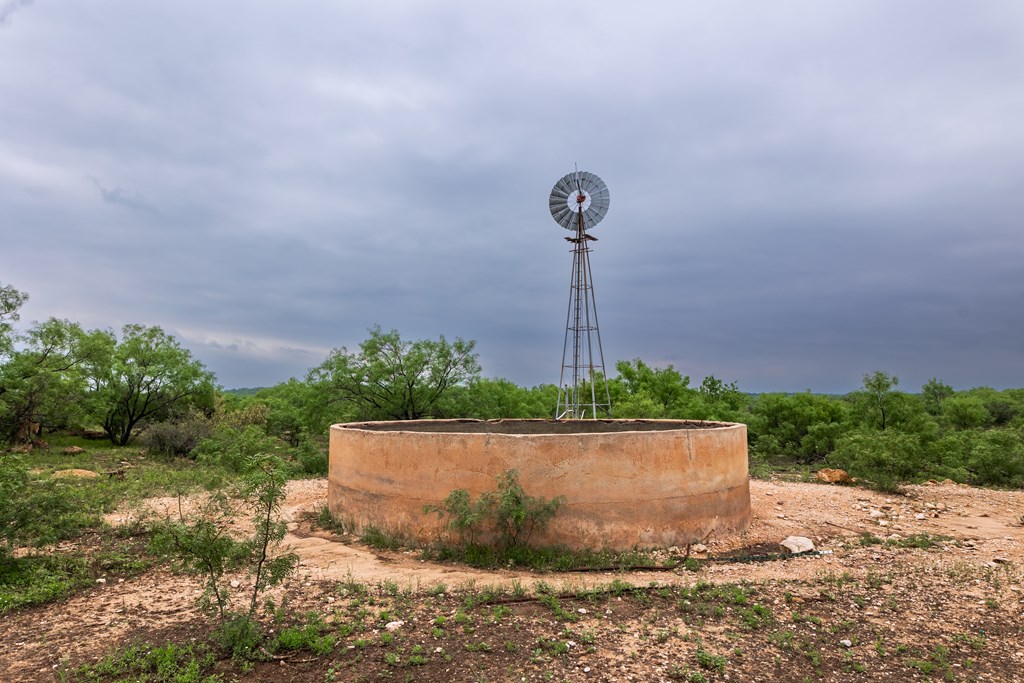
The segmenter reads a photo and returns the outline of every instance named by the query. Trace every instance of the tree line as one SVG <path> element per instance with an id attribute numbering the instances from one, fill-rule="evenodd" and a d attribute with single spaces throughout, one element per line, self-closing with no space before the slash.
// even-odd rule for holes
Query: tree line
<path id="1" fill-rule="evenodd" d="M 338 348 L 304 376 L 243 396 L 221 393 L 212 374 L 162 328 L 127 324 L 118 335 L 106 330 L 85 330 L 71 321 L 51 319 L 18 333 L 12 326 L 27 295 L 10 286 L 0 286 L 0 439 L 14 443 L 32 431 L 66 429 L 77 426 L 100 427 L 113 444 L 126 445 L 143 427 L 158 435 L 157 426 L 207 419 L 218 412 L 294 445 L 324 440 L 329 424 L 346 421 L 439 418 L 552 418 L 559 388 L 554 383 L 525 388 L 503 378 L 483 378 L 473 340 L 403 340 L 398 331 L 374 327 L 356 349 Z M 913 393 L 900 390 L 898 377 L 881 371 L 866 373 L 861 387 L 843 396 L 773 393 L 753 395 L 710 375 L 696 385 L 673 367 L 656 368 L 636 359 L 615 363 L 616 375 L 607 379 L 615 417 L 737 421 L 747 424 L 752 465 L 756 468 L 794 468 L 839 467 L 877 487 L 890 489 L 902 482 L 936 478 L 1007 487 L 1024 487 L 1024 389 L 997 390 L 981 387 L 959 392 L 935 378 Z M 169 450 L 186 455 L 207 432 L 198 429 L 199 438 Z"/>

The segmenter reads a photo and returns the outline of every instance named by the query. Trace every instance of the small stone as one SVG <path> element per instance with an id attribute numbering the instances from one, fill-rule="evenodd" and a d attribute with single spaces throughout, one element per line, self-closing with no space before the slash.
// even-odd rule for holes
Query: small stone
<path id="1" fill-rule="evenodd" d="M 915 515 L 915 519 L 918 520 L 922 520 L 926 519 L 926 515 L 923 513 L 916 513 Z"/>
<path id="2" fill-rule="evenodd" d="M 698 543 L 691 546 L 691 550 L 696 553 L 706 553 L 708 549 L 703 543 Z"/>
<path id="3" fill-rule="evenodd" d="M 67 455 L 76 455 L 81 454 L 86 452 L 85 449 L 78 446 L 70 446 L 63 449 L 63 453 Z"/>
<path id="4" fill-rule="evenodd" d="M 826 483 L 852 483 L 852 479 L 846 471 L 841 469 L 823 468 L 816 473 L 816 480 Z"/>
<path id="5" fill-rule="evenodd" d="M 106 579 L 104 578 L 99 578 L 94 581 L 98 584 L 104 584 L 106 583 Z"/>
<path id="6" fill-rule="evenodd" d="M 851 640 L 847 639 L 840 640 L 840 644 L 845 647 L 848 648 L 852 647 L 853 644 Z"/>
<path id="7" fill-rule="evenodd" d="M 1009 559 L 1005 557 L 994 557 L 992 561 L 995 563 L 1000 564 L 1009 564 L 1011 563 L 1010 559 Z"/>
<path id="8" fill-rule="evenodd" d="M 790 536 L 780 542 L 780 545 L 787 549 L 792 553 L 800 553 L 814 550 L 815 547 L 813 542 L 809 538 L 798 536 Z"/>
<path id="9" fill-rule="evenodd" d="M 330 603 L 331 603 L 335 602 L 335 598 L 332 596 L 328 596 L 327 598 L 327 602 Z"/>
<path id="10" fill-rule="evenodd" d="M 589 666 L 583 668 L 584 673 L 589 673 L 591 670 Z"/>
<path id="11" fill-rule="evenodd" d="M 869 512 L 870 517 L 877 518 L 884 517 L 885 513 L 877 509 L 871 509 Z"/>
<path id="12" fill-rule="evenodd" d="M 888 521 L 883 519 L 879 519 L 878 521 L 878 525 L 884 527 L 888 526 L 889 522 Z"/>
<path id="13" fill-rule="evenodd" d="M 780 514 L 782 513 L 776 515 L 776 517 L 780 519 L 786 519 L 786 518 L 785 514 Z"/>
<path id="14" fill-rule="evenodd" d="M 240 581 L 236 580 L 232 580 L 229 585 L 233 588 L 238 588 L 240 585 Z"/>
<path id="15" fill-rule="evenodd" d="M 395 621 L 389 622 L 385 625 L 386 630 L 393 632 L 401 628 L 406 622 L 399 620 Z"/>
<path id="16" fill-rule="evenodd" d="M 586 614 L 588 613 L 587 609 L 583 608 L 578 608 L 577 611 L 580 614 Z"/>

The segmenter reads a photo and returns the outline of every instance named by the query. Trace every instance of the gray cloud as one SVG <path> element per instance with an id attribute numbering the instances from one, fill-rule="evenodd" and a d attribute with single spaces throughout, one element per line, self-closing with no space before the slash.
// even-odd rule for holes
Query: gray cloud
<path id="1" fill-rule="evenodd" d="M 0 26 L 1 26 L 7 23 L 12 15 L 19 10 L 32 4 L 33 0 L 9 0 L 1 4 L 0 5 Z"/>
<path id="2" fill-rule="evenodd" d="M 89 178 L 100 194 L 103 201 L 109 204 L 119 205 L 137 211 L 149 213 L 159 213 L 155 207 L 151 204 L 143 194 L 139 192 L 118 187 L 110 189 L 104 187 L 100 181 L 90 175 Z"/>
<path id="3" fill-rule="evenodd" d="M 612 191 L 611 213 L 595 231 L 594 271 L 607 362 L 639 356 L 699 378 L 710 372 L 749 389 L 847 391 L 875 367 L 897 373 L 911 389 L 934 375 L 957 385 L 1024 386 L 1020 324 L 1010 313 L 1021 299 L 1022 216 L 1024 46 L 1018 38 L 1024 10 L 1008 0 L 968 8 L 953 1 L 811 3 L 787 0 L 775 3 L 572 3 L 555 12 L 539 1 L 494 9 L 472 2 L 309 6 L 300 11 L 265 5 L 185 2 L 158 8 L 123 1 L 106 10 L 46 3 L 4 28 L 0 61 L 25 66 L 0 72 L 7 107 L 0 110 L 0 225 L 13 226 L 0 254 L 1 278 L 31 293 L 24 320 L 58 315 L 105 328 L 138 321 L 171 329 L 230 386 L 269 384 L 303 373 L 335 346 L 355 347 L 375 322 L 409 336 L 477 338 L 485 371 L 529 385 L 557 380 L 571 260 L 562 233 L 546 213 L 546 193 L 574 162 L 603 176 Z"/>

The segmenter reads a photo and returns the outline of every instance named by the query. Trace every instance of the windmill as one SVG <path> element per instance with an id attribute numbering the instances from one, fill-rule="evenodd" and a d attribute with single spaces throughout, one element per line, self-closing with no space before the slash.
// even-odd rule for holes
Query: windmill
<path id="1" fill-rule="evenodd" d="M 611 403 L 600 336 L 589 255 L 590 243 L 598 239 L 587 232 L 595 226 L 606 216 L 610 202 L 610 195 L 607 186 L 597 175 L 577 170 L 556 181 L 549 197 L 549 208 L 554 221 L 574 234 L 564 238 L 573 245 L 573 261 L 559 387 L 558 403 L 555 415 L 557 419 L 596 418 L 599 410 L 610 416 Z M 598 374 L 603 387 L 602 392 L 596 387 Z"/>

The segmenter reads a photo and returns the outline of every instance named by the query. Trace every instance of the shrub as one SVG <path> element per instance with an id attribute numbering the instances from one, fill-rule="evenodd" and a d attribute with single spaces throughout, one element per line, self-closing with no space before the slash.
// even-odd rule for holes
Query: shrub
<path id="1" fill-rule="evenodd" d="M 274 453 L 284 446 L 276 438 L 266 435 L 262 429 L 251 425 L 239 430 L 226 425 L 219 425 L 211 436 L 200 443 L 196 450 L 196 459 L 201 462 L 217 465 L 234 472 L 242 472 L 246 467 L 247 462 L 259 453 Z"/>
<path id="2" fill-rule="evenodd" d="M 154 453 L 172 457 L 192 457 L 193 452 L 202 441 L 210 437 L 213 431 L 213 427 L 208 419 L 197 415 L 178 420 L 158 423 L 149 426 L 139 437 L 141 444 Z"/>
<path id="3" fill-rule="evenodd" d="M 931 461 L 920 435 L 903 433 L 893 430 L 880 431 L 862 431 L 849 435 L 841 440 L 836 450 L 828 459 L 830 464 L 846 470 L 853 476 L 864 480 L 880 490 L 897 491 L 900 483 L 918 481 L 932 477 L 940 477 L 945 473 Z"/>
<path id="4" fill-rule="evenodd" d="M 324 476 L 328 475 L 329 462 L 328 451 L 315 442 L 308 440 L 301 440 L 296 449 L 296 468 L 298 473 L 303 475 Z"/>
<path id="5" fill-rule="evenodd" d="M 1024 487 L 1024 445 L 1018 433 L 1007 430 L 992 430 L 980 434 L 971 452 L 967 465 L 972 477 L 972 483 L 984 485 L 1008 487 Z"/>
<path id="6" fill-rule="evenodd" d="M 424 507 L 424 513 L 435 513 L 445 520 L 446 529 L 457 532 L 462 541 L 473 544 L 476 535 L 484 527 L 490 527 L 497 537 L 500 545 L 505 548 L 528 545 L 533 532 L 544 528 L 566 499 L 562 495 L 551 500 L 527 495 L 519 483 L 518 470 L 506 470 L 496 478 L 498 487 L 497 492 L 487 492 L 474 502 L 467 490 L 458 489 L 451 492 L 440 506 L 428 505 Z"/>
<path id="7" fill-rule="evenodd" d="M 942 414 L 949 425 L 958 430 L 963 430 L 983 427 L 991 420 L 991 416 L 982 399 L 972 396 L 953 396 L 942 402 Z"/>

